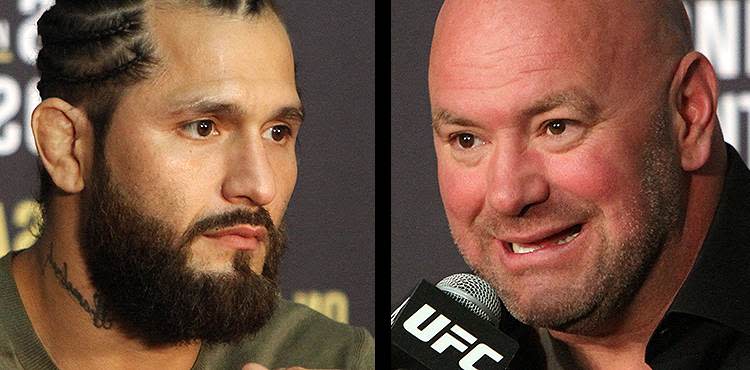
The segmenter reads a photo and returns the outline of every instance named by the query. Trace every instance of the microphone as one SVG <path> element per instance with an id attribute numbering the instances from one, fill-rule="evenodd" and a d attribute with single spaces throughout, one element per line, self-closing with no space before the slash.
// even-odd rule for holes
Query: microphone
<path id="1" fill-rule="evenodd" d="M 391 314 L 391 368 L 426 369 L 432 370 L 453 369 L 459 368 L 469 370 L 507 368 L 519 346 L 515 340 L 498 329 L 502 308 L 501 302 L 490 285 L 479 277 L 471 274 L 462 273 L 452 275 L 442 279 L 435 287 L 423 279 L 398 308 Z"/>
<path id="2" fill-rule="evenodd" d="M 457 273 L 444 278 L 436 284 L 436 287 L 457 302 L 481 318 L 491 322 L 495 328 L 499 325 L 502 311 L 502 303 L 489 283 L 475 275 L 467 273 Z"/>

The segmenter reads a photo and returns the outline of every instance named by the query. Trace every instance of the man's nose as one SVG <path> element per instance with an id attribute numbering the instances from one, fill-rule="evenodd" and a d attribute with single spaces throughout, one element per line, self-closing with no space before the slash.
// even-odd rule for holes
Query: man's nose
<path id="1" fill-rule="evenodd" d="M 233 147 L 227 159 L 227 172 L 222 188 L 223 197 L 233 203 L 242 203 L 254 206 L 263 206 L 271 202 L 275 195 L 275 174 L 264 145 L 261 138 L 243 139 Z"/>
<path id="2" fill-rule="evenodd" d="M 493 153 L 488 171 L 488 185 L 486 199 L 487 203 L 499 214 L 510 217 L 522 216 L 530 206 L 541 203 L 547 200 L 549 196 L 549 184 L 544 171 L 544 159 L 541 154 L 525 149 L 501 149 Z"/>

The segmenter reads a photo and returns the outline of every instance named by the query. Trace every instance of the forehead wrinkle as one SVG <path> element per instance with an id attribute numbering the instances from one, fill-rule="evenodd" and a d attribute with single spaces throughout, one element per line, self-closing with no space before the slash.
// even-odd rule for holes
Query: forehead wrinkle
<path id="1" fill-rule="evenodd" d="M 528 48 L 530 42 L 538 41 L 539 42 L 546 46 L 550 44 L 548 43 L 550 35 L 539 32 L 540 33 L 533 34 L 505 45 L 494 48 L 489 48 L 482 53 L 487 56 L 500 55 L 507 51 L 511 50 L 515 48 Z"/>
<path id="2" fill-rule="evenodd" d="M 489 55 L 502 54 L 513 49 L 524 49 L 533 50 L 533 46 L 537 46 L 544 50 L 549 50 L 549 48 L 557 46 L 563 53 L 566 48 L 557 45 L 566 42 L 571 36 L 559 30 L 552 31 L 542 30 L 537 30 L 529 29 L 530 34 L 518 34 L 518 39 L 504 40 L 506 44 L 485 50 L 484 54 Z M 497 32 L 508 32 L 508 30 L 501 29 Z"/>

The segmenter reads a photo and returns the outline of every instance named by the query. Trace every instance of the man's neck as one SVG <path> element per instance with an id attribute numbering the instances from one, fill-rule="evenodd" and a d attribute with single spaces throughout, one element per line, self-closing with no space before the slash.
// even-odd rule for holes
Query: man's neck
<path id="1" fill-rule="evenodd" d="M 92 322 L 95 328 L 112 329 L 112 322 L 110 316 L 106 308 L 101 305 L 98 292 L 94 291 L 91 302 L 83 295 L 69 279 L 68 274 L 68 266 L 66 262 L 62 262 L 61 265 L 56 262 L 54 256 L 54 245 L 52 244 L 47 248 L 44 264 L 45 270 L 48 266 L 52 271 L 62 287 L 74 298 L 82 309 L 91 316 Z"/>
<path id="2" fill-rule="evenodd" d="M 12 265 L 12 271 L 22 301 L 33 328 L 49 356 L 60 369 L 121 369 L 132 368 L 135 362 L 142 369 L 190 369 L 195 361 L 200 347 L 199 343 L 150 349 L 137 340 L 127 337 L 114 326 L 95 298 L 96 292 L 88 280 L 88 275 L 77 245 L 72 245 L 71 241 L 76 239 L 54 234 L 54 225 L 48 225 L 47 231 L 33 247 L 15 256 Z"/>

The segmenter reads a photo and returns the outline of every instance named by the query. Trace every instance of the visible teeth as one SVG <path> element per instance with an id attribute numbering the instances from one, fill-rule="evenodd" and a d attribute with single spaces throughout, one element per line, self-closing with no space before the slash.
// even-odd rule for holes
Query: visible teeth
<path id="1" fill-rule="evenodd" d="M 513 252 L 518 254 L 522 254 L 531 253 L 544 247 L 541 245 L 532 245 L 526 246 L 515 243 L 510 243 Z M 580 233 L 580 228 L 579 231 L 570 234 L 565 237 L 558 240 L 554 243 L 557 245 L 567 244 L 576 238 Z"/>
<path id="2" fill-rule="evenodd" d="M 569 235 L 568 236 L 557 241 L 556 244 L 559 245 L 568 243 L 577 237 L 580 233 L 580 231 Z"/>
<path id="3" fill-rule="evenodd" d="M 511 246 L 514 253 L 521 254 L 529 253 L 542 248 L 542 246 L 523 246 L 515 243 L 511 243 Z"/>

